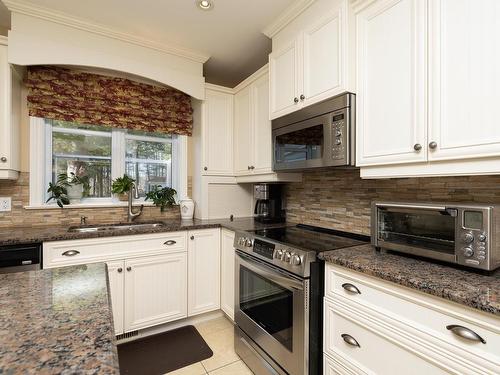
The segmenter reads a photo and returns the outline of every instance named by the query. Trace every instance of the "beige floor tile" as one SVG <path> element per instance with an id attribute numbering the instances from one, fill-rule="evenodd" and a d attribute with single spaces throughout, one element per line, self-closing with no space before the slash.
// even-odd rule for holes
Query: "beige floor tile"
<path id="1" fill-rule="evenodd" d="M 224 317 L 219 317 L 221 318 L 214 319 L 204 322 L 195 325 L 196 328 L 202 336 L 210 334 L 233 327 L 233 323 Z"/>
<path id="2" fill-rule="evenodd" d="M 202 361 L 203 365 L 208 372 L 240 360 L 234 350 L 234 331 L 233 327 L 203 335 L 203 337 L 212 350 L 214 354 L 212 357 Z"/>
<path id="3" fill-rule="evenodd" d="M 172 372 L 169 372 L 168 375 L 204 375 L 207 373 L 206 372 L 200 361 L 197 363 L 193 364 L 177 370 Z"/>
<path id="4" fill-rule="evenodd" d="M 251 375 L 253 374 L 244 363 L 240 360 L 241 361 L 238 361 L 220 368 L 213 371 L 209 372 L 210 375 Z"/>

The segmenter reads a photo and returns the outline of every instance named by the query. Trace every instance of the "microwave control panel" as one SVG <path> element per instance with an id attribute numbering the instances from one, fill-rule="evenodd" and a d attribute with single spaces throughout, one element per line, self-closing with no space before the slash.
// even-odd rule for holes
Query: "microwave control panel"
<path id="1" fill-rule="evenodd" d="M 342 111 L 341 112 L 337 112 L 332 115 L 332 135 L 331 139 L 332 145 L 332 151 L 331 155 L 333 160 L 341 160 L 346 159 L 347 151 L 346 146 L 347 148 L 348 140 L 347 133 L 349 130 L 346 125 L 346 112 Z"/>

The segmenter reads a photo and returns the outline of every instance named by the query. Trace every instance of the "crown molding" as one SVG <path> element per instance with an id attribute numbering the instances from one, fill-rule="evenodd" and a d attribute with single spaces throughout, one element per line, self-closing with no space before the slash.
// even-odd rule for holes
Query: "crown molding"
<path id="1" fill-rule="evenodd" d="M 295 0 L 275 21 L 262 30 L 263 33 L 270 38 L 272 38 L 287 25 L 291 22 L 297 17 L 316 0 Z"/>
<path id="2" fill-rule="evenodd" d="M 205 89 L 212 90 L 210 91 L 215 91 L 228 94 L 234 94 L 234 90 L 231 88 L 214 84 L 209 83 L 205 83 Z"/>
<path id="3" fill-rule="evenodd" d="M 39 6 L 28 3 L 22 0 L 2 0 L 3 2 L 11 12 L 22 14 L 34 17 L 59 24 L 95 34 L 122 41 L 184 58 L 200 63 L 205 63 L 211 56 L 202 53 L 178 46 L 151 41 L 149 40 L 95 23 L 44 7 Z"/>
<path id="4" fill-rule="evenodd" d="M 265 64 L 265 65 L 251 75 L 246 78 L 233 88 L 234 93 L 238 92 L 258 79 L 263 76 L 267 74 L 268 74 L 268 64 Z"/>

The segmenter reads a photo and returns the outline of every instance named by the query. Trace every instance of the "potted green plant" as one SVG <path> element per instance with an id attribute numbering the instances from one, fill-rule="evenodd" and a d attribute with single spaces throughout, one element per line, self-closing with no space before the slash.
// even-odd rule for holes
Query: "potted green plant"
<path id="1" fill-rule="evenodd" d="M 58 177 L 58 183 L 66 188 L 68 198 L 71 203 L 79 203 L 83 197 L 85 192 L 89 190 L 89 180 L 88 176 L 77 176 L 75 173 L 71 172 L 69 176 L 65 173 L 60 174 Z"/>
<path id="2" fill-rule="evenodd" d="M 55 182 L 57 183 L 50 182 L 47 192 L 51 194 L 49 198 L 47 199 L 47 203 L 52 200 L 55 200 L 58 206 L 62 209 L 64 205 L 71 204 L 67 194 L 67 186 L 69 185 L 67 182 L 63 183 L 60 181 Z"/>
<path id="3" fill-rule="evenodd" d="M 120 177 L 112 181 L 112 193 L 116 195 L 120 201 L 126 201 L 128 198 L 128 193 L 132 188 L 135 181 L 135 180 L 124 174 L 123 177 Z"/>
<path id="4" fill-rule="evenodd" d="M 175 197 L 177 193 L 175 189 L 168 187 L 163 187 L 160 185 L 155 185 L 146 195 L 146 200 L 151 199 L 156 206 L 160 208 L 163 213 L 167 207 L 171 207 L 176 204 Z"/>

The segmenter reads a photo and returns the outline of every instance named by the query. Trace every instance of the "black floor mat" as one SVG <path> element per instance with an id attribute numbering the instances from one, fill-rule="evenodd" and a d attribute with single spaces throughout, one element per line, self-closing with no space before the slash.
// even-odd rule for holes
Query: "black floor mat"
<path id="1" fill-rule="evenodd" d="M 118 351 L 120 370 L 120 374 L 141 375 L 158 375 L 173 371 L 211 357 L 213 353 L 212 351 L 194 326 L 190 325 L 166 332 L 118 345 Z"/>

